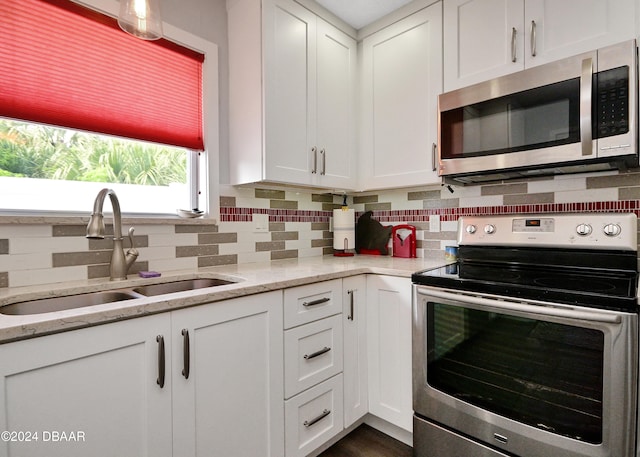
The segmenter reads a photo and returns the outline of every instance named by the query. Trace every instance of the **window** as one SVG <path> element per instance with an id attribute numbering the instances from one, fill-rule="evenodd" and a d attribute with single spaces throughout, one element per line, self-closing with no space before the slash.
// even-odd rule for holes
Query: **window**
<path id="1" fill-rule="evenodd" d="M 211 86 L 213 65 L 207 65 L 205 55 L 216 58 L 216 46 L 168 26 L 166 32 L 181 37 L 176 41 L 189 43 L 189 48 L 167 40 L 148 43 L 121 32 L 114 19 L 67 0 L 7 0 L 0 4 L 0 25 L 9 33 L 0 45 L 0 165 L 0 210 L 88 211 L 96 194 L 103 187 L 112 187 L 120 197 L 123 213 L 175 213 L 177 208 L 206 208 L 206 202 L 197 202 L 199 175 L 198 165 L 205 164 L 203 92 L 218 96 Z M 117 3 L 107 5 L 101 0 L 89 0 L 115 15 Z M 205 133 L 218 133 L 211 126 Z"/>
<path id="2" fill-rule="evenodd" d="M 193 208 L 198 203 L 190 201 L 190 188 L 195 184 L 188 180 L 189 161 L 198 154 L 187 149 L 89 133 L 39 124 L 23 122 L 7 119 L 0 119 L 0 207 L 6 210 L 30 210 L 73 211 L 91 208 L 98 191 L 104 187 L 113 188 L 129 213 L 151 213 L 155 214 L 172 213 L 178 208 Z"/>

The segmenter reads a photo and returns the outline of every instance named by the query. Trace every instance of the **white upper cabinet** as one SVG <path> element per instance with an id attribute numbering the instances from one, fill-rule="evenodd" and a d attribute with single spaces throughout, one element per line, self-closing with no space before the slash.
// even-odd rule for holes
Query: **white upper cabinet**
<path id="1" fill-rule="evenodd" d="M 360 188 L 364 190 L 412 186 L 439 183 L 435 165 L 435 150 L 437 119 L 437 96 L 442 90 L 442 4 L 438 2 L 365 38 L 362 44 L 362 103 L 361 107 L 362 129 L 360 162 L 361 174 Z"/>
<path id="2" fill-rule="evenodd" d="M 552 61 L 634 38 L 635 16 L 636 9 L 634 0 L 565 0 L 559 1 L 537 0 L 444 0 L 444 90 L 448 91 Z"/>
<path id="3" fill-rule="evenodd" d="M 356 58 L 357 48 L 355 40 L 292 0 L 228 0 L 229 18 L 230 126 L 230 159 L 232 184 L 265 181 L 346 189 L 354 189 L 356 140 L 355 129 L 355 91 L 357 64 Z"/>

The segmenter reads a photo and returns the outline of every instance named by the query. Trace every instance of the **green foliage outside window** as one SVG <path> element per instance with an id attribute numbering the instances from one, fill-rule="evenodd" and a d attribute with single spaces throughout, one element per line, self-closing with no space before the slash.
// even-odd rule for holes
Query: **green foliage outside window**
<path id="1" fill-rule="evenodd" d="M 130 184 L 158 186 L 165 186 L 171 183 L 186 183 L 187 176 L 186 169 L 187 154 L 184 149 L 147 143 L 132 141 L 41 125 L 21 122 L 0 118 L 0 176 Z"/>

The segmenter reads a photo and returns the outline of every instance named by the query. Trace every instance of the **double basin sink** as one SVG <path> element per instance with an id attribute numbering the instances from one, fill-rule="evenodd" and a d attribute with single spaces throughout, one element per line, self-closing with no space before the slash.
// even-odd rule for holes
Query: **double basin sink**
<path id="1" fill-rule="evenodd" d="M 123 301 L 131 299 L 164 295 L 179 292 L 215 287 L 234 283 L 235 281 L 217 278 L 197 278 L 195 279 L 185 279 L 106 291 L 100 291 L 18 302 L 0 307 L 0 314 L 9 315 L 28 315 L 46 313 L 78 308 Z"/>

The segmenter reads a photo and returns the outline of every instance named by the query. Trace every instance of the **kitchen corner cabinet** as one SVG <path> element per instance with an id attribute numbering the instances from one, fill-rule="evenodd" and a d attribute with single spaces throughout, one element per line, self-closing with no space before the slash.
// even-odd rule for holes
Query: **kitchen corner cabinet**
<path id="1" fill-rule="evenodd" d="M 362 135 L 360 156 L 361 174 L 360 186 L 362 190 L 402 187 L 440 183 L 436 170 L 435 148 L 437 135 L 437 96 L 442 90 L 442 3 L 437 2 L 365 38 L 362 43 L 361 106 Z"/>
<path id="2" fill-rule="evenodd" d="M 292 0 L 227 0 L 229 36 L 230 122 L 230 164 L 232 185 L 263 181 L 349 190 L 354 188 L 356 151 L 355 100 L 357 61 L 357 48 L 355 40 Z"/>
<path id="3" fill-rule="evenodd" d="M 343 278 L 343 311 L 342 315 L 344 342 L 344 427 L 347 428 L 368 413 L 368 383 L 367 360 L 366 305 L 366 275 Z"/>
<path id="4" fill-rule="evenodd" d="M 449 91 L 510 73 L 634 38 L 635 30 L 636 5 L 634 0 L 566 0 L 555 2 L 540 0 L 444 0 L 444 90 Z"/>
<path id="5" fill-rule="evenodd" d="M 163 336 L 167 357 L 171 347 L 170 314 L 152 316 L 0 345 L 0 431 L 15 432 L 15 441 L 0 440 L 0 455 L 7 456 L 49 457 L 55 455 L 70 457 L 106 457 L 119 456 L 170 457 L 172 452 L 171 369 L 168 359 L 165 368 L 164 388 L 158 385 L 159 373 L 158 357 L 161 349 L 156 337 Z M 64 432 L 66 440 L 55 439 L 56 433 L 59 439 Z"/>
<path id="6" fill-rule="evenodd" d="M 369 391 L 369 412 L 407 431 L 412 432 L 413 407 L 412 402 L 412 365 L 411 282 L 409 278 L 374 275 L 367 275 L 367 332 Z"/>
<path id="7" fill-rule="evenodd" d="M 282 403 L 283 377 L 282 292 L 271 292 L 187 309 L 0 345 L 0 430 L 39 434 L 39 441 L 23 442 L 18 434 L 15 442 L 0 442 L 0 455 L 12 456 L 47 457 L 52 455 L 106 457 L 114 456 L 183 457 L 211 454 L 233 457 L 258 456 L 281 457 L 284 453 L 284 413 Z M 74 434 L 75 441 L 53 441 L 56 433 Z"/>

